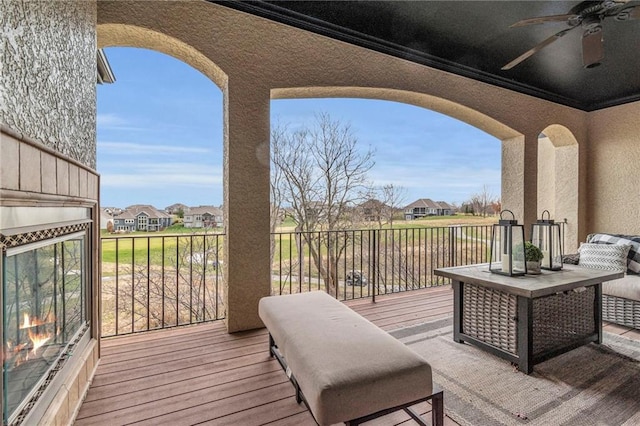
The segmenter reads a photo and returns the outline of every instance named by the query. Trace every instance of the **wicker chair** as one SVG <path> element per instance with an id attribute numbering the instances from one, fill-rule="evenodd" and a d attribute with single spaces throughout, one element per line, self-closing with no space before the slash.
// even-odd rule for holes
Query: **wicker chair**
<path id="1" fill-rule="evenodd" d="M 621 325 L 640 329 L 640 275 L 628 269 L 626 274 L 623 278 L 603 283 L 602 309 L 603 320 Z M 640 241 L 640 236 L 629 236 L 617 234 L 591 234 L 587 236 L 587 243 L 611 244 L 632 243 L 632 249 L 629 254 L 629 262 L 637 262 L 638 258 L 638 246 L 637 241 Z M 579 265 L 579 254 L 564 255 L 563 263 Z M 623 239 L 621 242 L 617 239 Z"/>

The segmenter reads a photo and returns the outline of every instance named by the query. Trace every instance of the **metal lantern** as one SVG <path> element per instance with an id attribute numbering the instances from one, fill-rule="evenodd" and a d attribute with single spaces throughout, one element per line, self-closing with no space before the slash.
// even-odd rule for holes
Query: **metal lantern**
<path id="1" fill-rule="evenodd" d="M 508 210 L 503 210 L 500 214 L 500 219 L 498 224 L 493 225 L 492 231 L 491 242 L 490 263 L 489 268 L 491 272 L 511 276 L 525 275 L 527 271 L 526 267 L 524 230 L 524 226 L 518 224 L 512 212 Z M 512 219 L 503 219 L 504 212 L 511 214 Z"/>
<path id="2" fill-rule="evenodd" d="M 552 270 L 556 271 L 562 269 L 562 260 L 563 252 L 560 225 L 555 223 L 550 217 L 549 211 L 545 210 L 542 214 L 542 218 L 537 220 L 536 224 L 532 224 L 531 233 L 531 242 L 540 248 L 543 254 L 541 262 L 541 268 L 548 270 Z M 545 219 L 545 212 L 548 217 Z"/>

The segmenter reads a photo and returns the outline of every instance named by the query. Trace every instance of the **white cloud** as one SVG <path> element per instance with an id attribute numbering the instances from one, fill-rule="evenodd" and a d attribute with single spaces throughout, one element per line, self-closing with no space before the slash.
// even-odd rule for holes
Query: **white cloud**
<path id="1" fill-rule="evenodd" d="M 118 115 L 113 113 L 97 113 L 97 127 L 108 127 L 121 126 L 127 124 L 125 119 Z"/>
<path id="2" fill-rule="evenodd" d="M 160 164 L 156 163 L 143 164 L 131 163 L 118 163 L 118 168 L 101 173 L 101 185 L 105 187 L 127 189 L 164 188 L 170 193 L 172 189 L 185 187 L 202 188 L 222 185 L 222 167 L 201 164 L 183 163 Z"/>
<path id="3" fill-rule="evenodd" d="M 104 142 L 98 141 L 98 150 L 107 153 L 115 152 L 125 154 L 133 154 L 144 153 L 148 154 L 199 153 L 207 153 L 212 151 L 205 148 L 188 147 L 189 143 L 177 146 L 155 144 L 124 142 L 112 142 L 106 141 Z"/>
<path id="4" fill-rule="evenodd" d="M 138 125 L 133 125 L 130 121 L 123 117 L 117 114 L 113 113 L 97 113 L 96 123 L 98 130 L 116 130 L 137 131 L 135 132 L 149 130 L 148 128 L 142 127 Z"/>
<path id="5" fill-rule="evenodd" d="M 455 166 L 435 168 L 396 166 L 388 166 L 378 165 L 370 174 L 375 186 L 380 186 L 392 183 L 407 189 L 407 202 L 420 198 L 429 198 L 453 202 L 462 202 L 466 200 L 474 193 L 481 191 L 485 183 L 494 196 L 500 196 L 501 176 L 501 169 L 471 168 L 463 166 Z"/>

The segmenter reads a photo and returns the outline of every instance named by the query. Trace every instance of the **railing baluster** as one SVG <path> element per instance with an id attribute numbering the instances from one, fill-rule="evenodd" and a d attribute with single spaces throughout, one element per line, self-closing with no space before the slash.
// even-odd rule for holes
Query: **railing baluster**
<path id="1" fill-rule="evenodd" d="M 418 289 L 422 288 L 421 284 L 422 280 L 421 259 L 421 233 L 419 228 L 418 231 L 418 238 L 417 243 L 418 251 L 417 255 L 418 263 Z M 414 240 L 413 248 L 414 246 L 414 256 L 415 254 L 415 248 L 416 244 Z"/>
<path id="2" fill-rule="evenodd" d="M 283 286 L 282 277 L 282 235 L 280 235 L 278 247 L 279 265 L 279 283 L 278 281 L 279 294 L 282 295 Z"/>
<path id="3" fill-rule="evenodd" d="M 219 252 L 220 248 L 219 239 L 219 235 L 216 235 L 215 242 L 216 251 L 215 254 L 215 308 L 215 312 L 214 319 L 219 319 L 219 309 L 218 305 L 219 293 L 219 273 L 220 267 Z"/>
<path id="4" fill-rule="evenodd" d="M 205 321 L 206 319 L 206 274 L 208 262 L 207 247 L 207 240 L 208 236 L 206 234 L 203 239 L 204 239 L 203 244 L 203 258 L 202 281 L 202 285 L 201 283 L 202 291 L 202 316 L 200 321 Z"/>
<path id="5" fill-rule="evenodd" d="M 135 325 L 135 316 L 134 318 L 135 310 L 135 253 L 135 239 L 132 238 L 132 262 L 131 260 L 132 267 L 131 296 L 131 333 L 135 332 L 134 323 Z"/>
<path id="6" fill-rule="evenodd" d="M 190 278 L 189 295 L 189 323 L 193 323 L 193 264 L 194 257 L 193 248 L 193 235 L 191 235 L 190 238 L 189 253 L 190 251 L 189 274 Z"/>
<path id="7" fill-rule="evenodd" d="M 273 294 L 285 294 L 286 276 L 289 280 L 288 293 L 325 289 L 326 282 L 335 283 L 334 297 L 343 300 L 370 297 L 374 300 L 378 295 L 445 284 L 449 280 L 435 279 L 432 269 L 443 266 L 487 262 L 487 239 L 491 226 L 459 225 L 446 227 L 379 229 L 274 233 L 273 237 L 278 247 L 274 254 L 277 264 L 271 270 L 276 272 L 279 283 Z M 115 276 L 105 278 L 105 290 L 111 287 L 110 294 L 105 292 L 105 307 L 109 306 L 108 297 L 115 292 L 115 313 L 104 312 L 113 322 L 104 325 L 103 336 L 126 334 L 224 318 L 224 307 L 220 298 L 220 282 L 221 274 L 220 247 L 222 234 L 218 234 L 210 241 L 211 235 L 194 235 L 103 237 L 103 244 L 111 249 L 115 246 Z M 367 285 L 349 289 L 346 283 L 350 271 L 360 271 L 362 280 L 367 280 Z M 175 279 L 175 321 L 171 321 L 168 306 L 170 279 Z M 137 265 L 136 258 L 142 255 L 144 244 L 138 243 L 142 238 L 146 241 L 147 278 L 146 295 L 139 293 L 145 291 L 143 265 Z M 208 254 L 215 240 L 215 278 L 207 273 Z M 125 255 L 131 271 L 129 276 L 121 274 L 124 250 L 122 242 L 130 241 L 126 248 L 132 255 Z M 175 243 L 175 265 L 173 274 L 166 270 L 171 260 L 166 256 Z M 144 321 L 143 312 L 135 309 L 146 310 L 146 327 L 136 325 L 136 314 Z M 121 302 L 129 296 L 122 290 L 124 285 L 131 289 L 130 306 Z M 309 247 L 309 256 L 304 255 L 305 245 L 315 240 L 315 248 Z M 156 313 L 161 314 L 161 319 L 152 327 L 152 320 Z M 189 310 L 189 318 L 181 314 L 181 305 Z M 202 249 L 194 253 L 195 243 L 202 244 Z M 130 327 L 121 320 L 128 318 L 132 321 Z M 103 276 L 113 269 L 103 267 Z M 180 301 L 189 291 L 189 300 Z M 152 250 L 160 251 L 160 261 L 155 254 Z M 203 271 L 195 267 L 202 262 Z M 293 283 L 294 277 L 298 282 L 296 287 Z M 160 237 L 160 244 L 153 244 Z M 283 247 L 287 239 L 289 247 Z M 215 308 L 215 314 L 207 314 Z M 207 280 L 215 281 L 209 286 Z M 155 274 L 156 267 L 162 269 Z"/>
<path id="8" fill-rule="evenodd" d="M 165 328 L 165 282 L 166 284 L 165 275 L 165 238 L 163 235 L 162 240 L 162 254 L 161 267 L 162 265 L 161 278 L 162 276 L 161 282 L 162 288 L 161 293 L 161 297 L 162 309 L 161 307 L 162 315 L 162 322 L 161 320 L 162 327 L 160 328 Z"/>
<path id="9" fill-rule="evenodd" d="M 388 230 L 385 229 L 385 233 L 384 252 L 384 257 L 385 261 L 384 266 L 384 278 L 385 294 L 387 293 L 388 275 L 388 268 L 387 270 L 388 262 L 388 244 L 389 240 L 388 235 Z M 392 287 L 391 292 L 393 292 L 393 284 Z"/>
<path id="10" fill-rule="evenodd" d="M 115 239 L 115 260 L 116 264 L 115 269 L 115 327 L 114 335 L 117 335 L 119 332 L 119 297 L 120 299 L 119 290 L 119 239 Z"/>
<path id="11" fill-rule="evenodd" d="M 289 288 L 290 286 L 289 294 L 293 293 L 293 264 L 292 260 L 293 252 L 293 242 L 291 238 L 289 238 L 289 270 L 288 274 L 289 280 Z M 301 284 L 302 283 L 298 282 L 298 293 L 301 292 Z M 299 245 L 296 239 L 296 246 L 298 246 Z M 300 281 L 299 278 L 298 281 Z M 299 252 L 298 255 L 299 257 Z"/>
<path id="12" fill-rule="evenodd" d="M 175 307 L 176 309 L 176 326 L 180 325 L 179 324 L 179 286 L 180 274 L 179 270 L 180 266 L 179 255 L 179 236 L 176 236 L 176 297 Z"/>
<path id="13" fill-rule="evenodd" d="M 151 239 L 147 237 L 147 304 L 146 308 L 147 316 L 147 330 L 151 329 L 150 328 L 150 287 L 151 277 L 150 275 L 151 271 L 150 267 L 151 261 L 150 263 L 151 247 Z"/>

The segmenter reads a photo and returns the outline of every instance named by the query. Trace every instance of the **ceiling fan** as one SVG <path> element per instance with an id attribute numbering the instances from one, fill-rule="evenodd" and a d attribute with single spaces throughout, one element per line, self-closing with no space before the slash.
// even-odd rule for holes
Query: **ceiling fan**
<path id="1" fill-rule="evenodd" d="M 626 21 L 640 18 L 640 5 L 632 6 L 627 5 L 628 0 L 606 0 L 602 1 L 583 1 L 571 9 L 567 14 L 547 16 L 525 19 L 512 24 L 510 28 L 520 27 L 551 22 L 565 22 L 568 27 L 552 35 L 501 68 L 503 70 L 509 70 L 576 28 L 581 28 L 583 32 L 582 37 L 582 50 L 583 64 L 585 68 L 592 68 L 599 65 L 604 57 L 604 49 L 602 31 L 602 24 L 605 19 L 612 17 L 618 21 Z"/>

